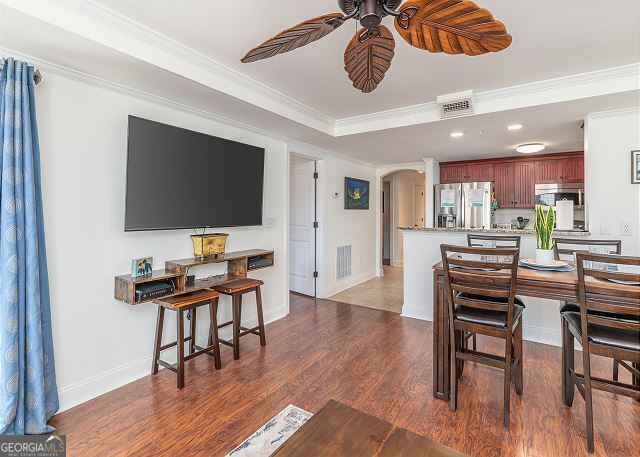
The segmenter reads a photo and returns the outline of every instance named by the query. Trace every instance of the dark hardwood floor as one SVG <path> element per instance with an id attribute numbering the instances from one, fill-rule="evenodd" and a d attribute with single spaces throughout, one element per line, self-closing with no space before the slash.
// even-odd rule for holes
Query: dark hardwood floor
<path id="1" fill-rule="evenodd" d="M 157 376 L 148 376 L 54 417 L 52 424 L 65 435 L 72 456 L 152 455 L 182 456 L 190 455 L 223 456 L 290 403 L 315 413 L 327 399 L 334 399 L 441 443 L 472 455 L 491 456 L 586 456 L 584 403 L 577 393 L 573 408 L 564 407 L 561 398 L 561 348 L 532 343 L 524 344 L 524 396 L 512 395 L 511 430 L 505 431 L 502 425 L 502 372 L 483 366 L 468 363 L 460 383 L 459 408 L 455 414 L 449 410 L 449 404 L 432 398 L 432 346 L 431 325 L 426 322 L 403 318 L 394 313 L 291 295 L 291 315 L 267 326 L 267 348 L 261 348 L 257 338 L 243 337 L 241 359 L 234 363 L 231 348 L 222 347 L 223 370 L 215 371 L 211 357 L 200 357 L 186 364 L 186 388 L 177 391 L 175 374 L 164 369 Z M 597 456 L 640 456 L 640 402 L 602 392 L 594 392 L 594 403 Z M 603 376 L 610 375 L 611 362 L 596 359 L 594 371 Z M 488 339 L 480 339 L 479 344 L 499 352 L 499 346 Z"/>

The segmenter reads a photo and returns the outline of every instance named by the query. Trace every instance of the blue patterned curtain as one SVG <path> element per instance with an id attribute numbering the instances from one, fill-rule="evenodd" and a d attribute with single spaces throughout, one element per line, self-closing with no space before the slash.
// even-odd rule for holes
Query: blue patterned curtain
<path id="1" fill-rule="evenodd" d="M 58 409 L 58 401 L 52 342 L 47 264 L 46 260 L 40 174 L 40 158 L 35 108 L 34 68 L 26 63 L 4 58 L 0 78 L 0 144 L 2 148 L 1 164 L 0 209 L 0 428 L 2 434 L 39 434 L 54 431 L 46 423 Z"/>

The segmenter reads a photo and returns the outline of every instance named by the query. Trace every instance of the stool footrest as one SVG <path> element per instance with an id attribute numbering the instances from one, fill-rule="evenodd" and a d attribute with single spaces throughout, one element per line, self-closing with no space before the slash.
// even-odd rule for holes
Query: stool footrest
<path id="1" fill-rule="evenodd" d="M 221 324 L 218 324 L 218 329 L 228 326 L 229 326 L 233 324 L 233 321 L 229 321 Z"/>
<path id="2" fill-rule="evenodd" d="M 248 334 L 260 335 L 259 329 L 259 325 L 255 327 L 250 329 L 244 327 L 240 327 L 243 331 L 239 333 L 238 337 L 244 336 Z"/>
<path id="3" fill-rule="evenodd" d="M 221 339 L 220 338 L 219 343 L 230 347 L 234 347 L 234 344 L 232 342 L 225 340 Z"/>
<path id="4" fill-rule="evenodd" d="M 170 348 L 177 346 L 177 341 L 173 341 L 175 342 L 169 343 L 160 347 L 160 351 L 163 351 Z M 191 336 L 187 337 L 185 337 L 184 340 L 186 342 L 191 340 Z"/>
<path id="5" fill-rule="evenodd" d="M 161 366 L 175 373 L 177 373 L 177 371 L 176 364 L 170 364 L 160 359 L 157 359 L 157 363 Z"/>
<path id="6" fill-rule="evenodd" d="M 201 346 L 195 346 L 193 347 L 197 349 L 197 351 L 184 357 L 184 360 L 187 361 L 200 355 L 207 353 L 207 354 L 212 356 L 214 355 L 210 352 L 213 351 L 214 347 L 213 345 L 205 348 L 199 347 Z"/>

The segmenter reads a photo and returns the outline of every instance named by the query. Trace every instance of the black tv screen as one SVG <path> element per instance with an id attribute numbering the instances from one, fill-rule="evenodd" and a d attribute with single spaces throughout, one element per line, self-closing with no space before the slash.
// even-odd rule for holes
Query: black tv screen
<path id="1" fill-rule="evenodd" d="M 254 226 L 262 224 L 264 160 L 264 149 L 136 117 L 129 116 L 125 231 L 162 230 L 171 229 L 217 227 Z"/>

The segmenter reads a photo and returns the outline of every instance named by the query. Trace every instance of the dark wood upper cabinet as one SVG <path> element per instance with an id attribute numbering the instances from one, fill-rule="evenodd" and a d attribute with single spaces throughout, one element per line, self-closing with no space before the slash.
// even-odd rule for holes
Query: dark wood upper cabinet
<path id="1" fill-rule="evenodd" d="M 489 159 L 485 160 L 442 163 L 440 167 L 440 182 L 444 184 L 453 183 L 494 181 L 495 197 L 501 208 L 535 208 L 535 184 L 578 183 L 584 181 L 584 157 L 582 152 L 566 153 L 550 154 L 533 157 L 512 157 L 501 159 Z"/>
<path id="2" fill-rule="evenodd" d="M 494 181 L 495 193 L 495 197 L 500 208 L 512 208 L 514 204 L 513 189 L 514 185 L 513 172 L 513 165 L 510 163 L 495 164 L 495 176 Z"/>
<path id="3" fill-rule="evenodd" d="M 535 174 L 536 166 L 535 162 L 513 162 L 513 169 L 514 182 L 513 195 L 513 208 L 535 208 Z"/>
<path id="4" fill-rule="evenodd" d="M 469 182 L 490 182 L 494 181 L 495 171 L 495 164 L 491 163 L 486 164 L 480 164 L 472 165 L 468 166 L 468 172 Z"/>
<path id="5" fill-rule="evenodd" d="M 584 181 L 584 161 L 583 157 L 572 157 L 570 158 L 564 158 L 541 160 L 536 162 L 536 184 L 542 184 L 567 183 L 579 183 Z"/>
<path id="6" fill-rule="evenodd" d="M 467 173 L 467 165 L 450 165 L 446 166 L 440 166 L 440 183 L 445 184 L 455 183 L 468 182 Z"/>
<path id="7" fill-rule="evenodd" d="M 466 165 L 462 164 L 458 165 L 449 165 L 441 166 L 440 171 L 440 183 L 444 184 L 455 183 L 480 182 L 490 182 L 494 180 L 494 169 L 495 165 L 493 163 Z"/>
<path id="8" fill-rule="evenodd" d="M 542 160 L 536 162 L 536 178 L 535 180 L 537 184 L 551 184 L 560 182 L 560 177 L 562 173 L 562 168 L 561 164 L 562 160 L 551 159 L 549 160 Z"/>
<path id="9" fill-rule="evenodd" d="M 561 176 L 562 182 L 571 183 L 580 183 L 584 181 L 584 158 L 573 158 L 561 160 L 562 164 L 563 175 Z"/>

